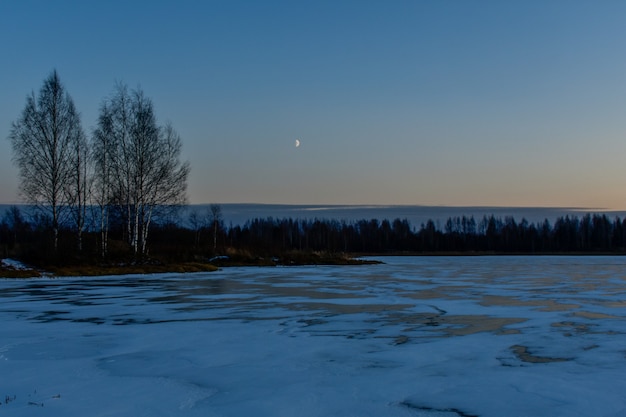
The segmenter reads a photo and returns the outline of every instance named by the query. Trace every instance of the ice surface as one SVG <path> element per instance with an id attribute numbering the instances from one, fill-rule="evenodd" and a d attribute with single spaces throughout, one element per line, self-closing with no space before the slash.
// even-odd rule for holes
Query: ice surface
<path id="1" fill-rule="evenodd" d="M 229 268 L 214 273 L 145 275 L 97 278 L 0 280 L 0 414 L 10 416 L 445 416 L 626 416 L 626 311 L 626 257 L 406 257 L 384 259 L 385 265 L 329 267 Z"/>

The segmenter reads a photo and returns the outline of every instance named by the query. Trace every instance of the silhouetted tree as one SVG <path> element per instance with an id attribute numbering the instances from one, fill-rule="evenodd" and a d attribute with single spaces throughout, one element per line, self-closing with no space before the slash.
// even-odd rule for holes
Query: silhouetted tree
<path id="1" fill-rule="evenodd" d="M 220 205 L 216 204 L 211 204 L 210 207 L 211 224 L 213 229 L 213 253 L 215 254 L 217 251 L 217 244 L 218 234 L 221 230 L 223 226 L 222 221 L 222 210 Z"/>
<path id="2" fill-rule="evenodd" d="M 80 197 L 76 194 L 83 192 L 76 188 L 78 173 L 82 168 L 75 158 L 84 151 L 84 135 L 81 125 L 79 115 L 70 96 L 66 91 L 55 69 L 48 78 L 46 78 L 38 96 L 33 93 L 27 97 L 26 105 L 20 118 L 13 123 L 9 137 L 12 144 L 14 155 L 13 159 L 19 169 L 21 193 L 28 202 L 44 213 L 50 216 L 53 235 L 53 245 L 55 252 L 58 246 L 59 229 L 68 208 L 74 206 Z"/>
<path id="3" fill-rule="evenodd" d="M 151 223 L 159 210 L 166 209 L 170 206 L 183 204 L 186 200 L 186 190 L 189 164 L 180 160 L 182 145 L 181 139 L 171 125 L 158 126 L 152 103 L 139 88 L 130 93 L 125 85 L 117 84 L 114 93 L 101 107 L 97 137 L 101 145 L 94 158 L 97 162 L 100 188 L 105 195 L 108 189 L 112 190 L 110 196 L 124 209 L 127 237 L 135 255 L 146 255 L 148 235 Z M 104 164 L 108 157 L 111 163 L 107 168 Z"/>
<path id="4" fill-rule="evenodd" d="M 200 246 L 200 237 L 202 230 L 208 226 L 209 222 L 208 218 L 208 214 L 203 214 L 197 209 L 192 209 L 188 215 L 187 221 L 191 229 L 194 233 L 194 244 L 196 248 Z"/>
<path id="5" fill-rule="evenodd" d="M 30 227 L 29 223 L 25 220 L 19 207 L 13 205 L 6 210 L 1 221 L 3 236 L 3 243 L 12 248 L 19 244 L 24 239 L 24 235 L 29 231 Z"/>
<path id="6" fill-rule="evenodd" d="M 111 213 L 114 197 L 114 183 L 116 183 L 115 174 L 116 145 L 118 135 L 123 135 L 124 123 L 120 123 L 124 116 L 115 115 L 109 103 L 105 102 L 101 105 L 97 128 L 93 131 L 92 148 L 92 158 L 94 165 L 94 174 L 92 199 L 98 209 L 98 219 L 100 235 L 100 253 L 103 258 L 107 255 Z"/>

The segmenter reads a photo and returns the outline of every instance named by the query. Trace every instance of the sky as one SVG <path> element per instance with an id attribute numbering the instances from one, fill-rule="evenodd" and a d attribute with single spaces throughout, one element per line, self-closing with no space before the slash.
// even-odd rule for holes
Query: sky
<path id="1" fill-rule="evenodd" d="M 190 203 L 246 203 L 581 207 L 626 210 L 626 1 L 527 0 L 511 1 L 423 0 L 397 1 L 58 1 L 0 0 L 0 204 L 20 203 L 18 171 L 11 161 L 10 130 L 32 92 L 38 93 L 44 80 L 55 68 L 81 114 L 83 128 L 89 136 L 95 127 L 100 105 L 118 81 L 142 90 L 152 100 L 160 123 L 170 122 L 183 139 L 183 158 L 191 163 L 188 191 Z"/>

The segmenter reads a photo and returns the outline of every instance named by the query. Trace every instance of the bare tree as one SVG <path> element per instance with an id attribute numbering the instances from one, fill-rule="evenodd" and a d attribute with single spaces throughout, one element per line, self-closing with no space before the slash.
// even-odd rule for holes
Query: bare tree
<path id="1" fill-rule="evenodd" d="M 132 244 L 133 228 L 133 205 L 131 199 L 133 192 L 133 151 L 130 137 L 132 128 L 131 124 L 132 118 L 131 104 L 132 100 L 127 87 L 121 83 L 117 83 L 115 87 L 114 92 L 109 102 L 112 120 L 111 142 L 112 156 L 111 160 L 113 176 L 111 185 L 113 200 L 121 210 L 126 221 L 126 239 Z"/>
<path id="2" fill-rule="evenodd" d="M 147 251 L 148 232 L 156 212 L 165 207 L 184 203 L 186 199 L 187 178 L 189 171 L 189 164 L 180 160 L 182 145 L 180 137 L 170 125 L 158 127 L 152 103 L 139 88 L 129 93 L 125 85 L 118 84 L 111 98 L 102 106 L 96 140 L 103 146 L 95 147 L 99 182 L 99 189 L 108 191 L 108 197 L 116 200 L 123 209 L 126 219 L 127 238 L 136 255 L 145 255 Z M 109 157 L 108 168 L 104 168 L 104 161 Z"/>
<path id="3" fill-rule="evenodd" d="M 108 252 L 108 242 L 109 222 L 113 201 L 114 165 L 116 148 L 115 121 L 113 113 L 109 105 L 105 102 L 101 107 L 98 122 L 98 127 L 94 130 L 92 144 L 92 156 L 94 167 L 93 191 L 92 198 L 99 211 L 98 216 L 101 242 L 100 243 L 101 256 L 104 258 Z"/>
<path id="4" fill-rule="evenodd" d="M 186 196 L 187 178 L 190 170 L 188 162 L 182 163 L 180 159 L 182 144 L 180 137 L 170 124 L 158 129 L 156 137 L 151 139 L 156 141 L 146 146 L 146 152 L 137 160 L 141 167 L 138 185 L 138 204 L 141 208 L 139 222 L 141 253 L 146 254 L 149 226 L 157 210 L 171 206 L 178 206 L 186 203 Z"/>
<path id="5" fill-rule="evenodd" d="M 6 225 L 11 234 L 12 240 L 11 244 L 14 246 L 17 245 L 21 238 L 21 235 L 23 235 L 29 227 L 28 223 L 24 218 L 18 206 L 13 205 L 6 210 L 3 216 L 1 224 Z"/>
<path id="6" fill-rule="evenodd" d="M 193 209 L 189 212 L 187 220 L 190 227 L 194 232 L 194 244 L 197 249 L 200 244 L 200 237 L 202 229 L 207 226 L 207 222 L 205 218 L 200 214 L 198 209 Z"/>
<path id="7" fill-rule="evenodd" d="M 54 249 L 57 250 L 59 229 L 69 206 L 73 203 L 73 198 L 76 165 L 75 160 L 76 150 L 81 147 L 84 136 L 79 117 L 71 97 L 65 90 L 55 69 L 44 82 L 37 98 L 34 93 L 28 96 L 26 104 L 21 116 L 12 126 L 9 138 L 12 144 L 14 155 L 13 159 L 19 169 L 21 183 L 20 190 L 27 202 L 36 206 L 45 215 L 50 215 Z"/>
<path id="8" fill-rule="evenodd" d="M 81 134 L 76 136 L 71 143 L 70 156 L 71 171 L 69 184 L 66 189 L 66 198 L 71 219 L 76 232 L 77 244 L 78 251 L 81 252 L 83 248 L 82 241 L 82 235 L 85 228 L 86 218 L 86 212 L 88 203 L 90 186 L 92 179 L 90 171 L 91 163 L 87 140 L 81 130 Z"/>
<path id="9" fill-rule="evenodd" d="M 210 207 L 212 226 L 213 224 L 213 251 L 215 255 L 217 248 L 217 242 L 218 230 L 221 230 L 222 222 L 222 210 L 220 204 L 211 204 Z"/>

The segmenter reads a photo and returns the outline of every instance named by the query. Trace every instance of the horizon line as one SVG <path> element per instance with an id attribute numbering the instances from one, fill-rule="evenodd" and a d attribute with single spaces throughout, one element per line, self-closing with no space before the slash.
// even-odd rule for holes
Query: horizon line
<path id="1" fill-rule="evenodd" d="M 601 211 L 605 212 L 616 211 L 626 211 L 626 208 L 621 209 L 601 207 L 569 206 L 535 205 L 492 205 L 482 204 L 478 205 L 472 204 L 467 205 L 459 204 L 395 204 L 373 203 L 369 204 L 365 203 L 332 203 L 328 204 L 320 203 L 309 203 L 253 202 L 204 202 L 200 203 L 194 202 L 181 205 L 186 206 L 200 206 L 216 204 L 216 205 L 265 206 L 309 207 L 318 208 L 340 208 L 344 207 L 349 208 L 386 208 L 399 207 L 450 208 L 473 208 L 480 209 L 484 208 L 495 209 L 506 209 L 510 208 L 521 209 L 560 209 L 582 211 Z M 0 206 L 31 206 L 36 204 L 24 202 L 0 202 Z"/>
<path id="2" fill-rule="evenodd" d="M 198 203 L 194 202 L 186 205 L 192 206 L 211 205 L 211 204 L 224 205 L 234 205 L 281 206 L 304 207 L 330 207 L 334 208 L 349 207 L 373 208 L 396 207 L 430 207 L 435 208 L 439 207 L 444 208 L 502 208 L 545 209 L 564 209 L 586 211 L 598 210 L 599 211 L 626 211 L 626 208 L 620 209 L 601 207 L 570 206 L 528 205 L 492 205 L 482 204 L 478 205 L 472 204 L 467 205 L 459 204 L 394 204 L 374 203 L 370 204 L 364 203 L 332 203 L 328 204 L 320 203 L 285 203 L 275 202 L 269 203 L 265 202 L 261 203 L 257 202 L 208 202 Z"/>

